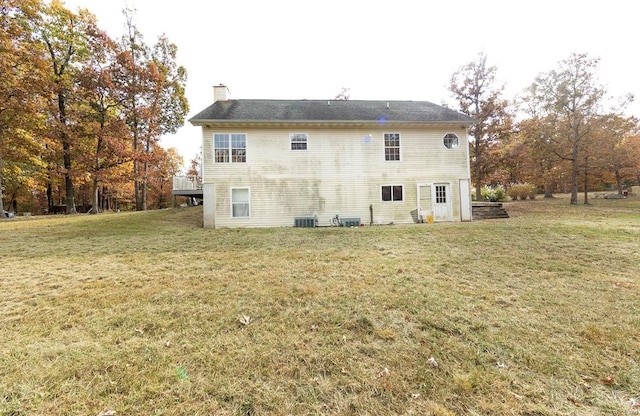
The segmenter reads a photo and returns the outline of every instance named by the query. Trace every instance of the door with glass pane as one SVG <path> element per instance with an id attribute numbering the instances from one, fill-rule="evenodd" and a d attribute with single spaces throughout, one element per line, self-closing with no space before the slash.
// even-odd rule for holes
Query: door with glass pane
<path id="1" fill-rule="evenodd" d="M 450 188 L 449 184 L 434 184 L 432 189 L 432 193 L 433 213 L 435 221 L 451 221 L 451 199 Z"/>

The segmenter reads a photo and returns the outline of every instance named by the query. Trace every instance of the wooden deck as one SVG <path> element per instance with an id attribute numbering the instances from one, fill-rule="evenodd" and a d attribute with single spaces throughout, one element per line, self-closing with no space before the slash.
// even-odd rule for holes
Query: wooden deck
<path id="1" fill-rule="evenodd" d="M 183 196 L 203 199 L 202 182 L 202 178 L 198 176 L 174 176 L 173 179 L 172 195 L 179 196 Z"/>

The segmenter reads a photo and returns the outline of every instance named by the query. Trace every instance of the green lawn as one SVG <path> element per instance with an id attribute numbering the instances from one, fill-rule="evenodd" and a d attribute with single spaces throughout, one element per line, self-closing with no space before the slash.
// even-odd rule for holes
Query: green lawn
<path id="1" fill-rule="evenodd" d="M 97 415 L 108 409 L 117 415 L 215 415 L 402 414 L 427 415 L 640 415 L 640 199 L 614 200 L 592 199 L 592 205 L 570 206 L 566 198 L 505 203 L 511 219 L 473 222 L 351 228 L 202 229 L 201 207 L 136 213 L 18 218 L 0 222 L 0 416 L 45 415 Z"/>

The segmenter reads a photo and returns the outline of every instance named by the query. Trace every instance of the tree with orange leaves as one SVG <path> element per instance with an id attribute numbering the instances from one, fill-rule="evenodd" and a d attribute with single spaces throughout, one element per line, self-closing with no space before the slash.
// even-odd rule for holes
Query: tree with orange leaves
<path id="1" fill-rule="evenodd" d="M 134 21 L 134 12 L 128 9 L 124 11 L 127 33 L 123 36 L 118 60 L 120 67 L 119 75 L 123 88 L 124 116 L 131 135 L 133 151 L 133 173 L 136 210 L 147 210 L 147 196 L 150 166 L 159 161 L 154 152 L 161 134 L 174 133 L 184 122 L 188 109 L 188 103 L 185 96 L 186 74 L 185 68 L 176 64 L 177 47 L 164 36 L 160 36 L 157 43 L 152 47 L 146 44 Z"/>
<path id="2" fill-rule="evenodd" d="M 4 218 L 3 189 L 7 183 L 22 184 L 38 175 L 38 147 L 34 138 L 33 130 L 42 120 L 37 111 L 39 100 L 37 93 L 42 67 L 42 61 L 37 53 L 32 53 L 36 48 L 31 35 L 38 22 L 41 5 L 38 0 L 5 0 L 0 8 L 0 81 L 0 219 Z M 10 173 L 8 183 L 6 173 Z"/>

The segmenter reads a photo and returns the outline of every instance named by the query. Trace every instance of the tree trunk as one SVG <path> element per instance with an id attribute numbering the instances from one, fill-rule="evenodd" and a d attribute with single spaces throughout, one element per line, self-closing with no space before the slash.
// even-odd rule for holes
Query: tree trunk
<path id="1" fill-rule="evenodd" d="M 88 212 L 91 214 L 98 214 L 99 212 L 99 201 L 100 203 L 99 196 L 98 185 L 98 181 L 97 177 L 94 177 L 93 184 L 93 200 L 92 207 Z"/>
<path id="2" fill-rule="evenodd" d="M 474 167 L 476 183 L 475 185 L 476 195 L 476 201 L 482 201 L 482 190 L 481 171 L 480 162 L 479 164 L 480 156 L 480 151 L 481 153 L 479 142 L 477 138 L 475 138 L 474 147 L 475 164 Z"/>
<path id="3" fill-rule="evenodd" d="M 61 131 L 60 137 L 63 147 L 63 163 L 65 171 L 64 178 L 65 176 L 66 210 L 66 214 L 76 214 L 74 196 L 74 192 L 73 183 L 71 175 L 72 164 L 71 159 L 71 147 L 69 137 L 65 130 Z M 63 129 L 67 126 L 66 117 L 66 101 L 63 92 L 58 92 L 58 102 L 59 120 Z"/>
<path id="4" fill-rule="evenodd" d="M 573 146 L 572 153 L 572 157 L 571 163 L 572 167 L 571 176 L 571 197 L 570 204 L 576 205 L 578 200 L 578 181 L 579 173 L 578 152 L 579 154 L 578 145 L 577 141 Z"/>
<path id="5" fill-rule="evenodd" d="M 110 203 L 110 199 L 111 198 L 107 197 L 106 187 L 102 186 L 101 197 L 101 204 L 100 206 L 103 211 L 112 209 L 111 208 Z"/>
<path id="6" fill-rule="evenodd" d="M 99 173 L 101 168 L 100 163 L 100 155 L 103 144 L 103 134 L 105 129 L 106 117 L 106 109 L 103 103 L 100 103 L 100 132 L 98 135 L 97 143 L 95 153 L 92 187 L 92 193 L 93 197 L 92 208 L 88 212 L 91 214 L 98 214 L 99 212 L 100 197 L 99 192 Z"/>
<path id="7" fill-rule="evenodd" d="M 50 176 L 47 185 L 46 193 L 47 195 L 47 205 L 48 211 L 52 208 L 54 204 L 53 199 L 53 191 Z"/>
<path id="8" fill-rule="evenodd" d="M 588 156 L 584 158 L 584 204 L 587 205 L 589 204 L 589 156 Z"/>
<path id="9" fill-rule="evenodd" d="M 623 194 L 622 183 L 622 178 L 619 169 L 616 169 L 615 172 L 616 183 L 619 196 Z"/>
<path id="10" fill-rule="evenodd" d="M 65 171 L 65 182 L 66 204 L 67 205 L 66 210 L 66 214 L 76 214 L 74 188 L 72 179 L 71 174 L 71 165 L 70 148 L 69 144 L 66 139 L 63 143 L 63 159 Z"/>
<path id="11" fill-rule="evenodd" d="M 134 187 L 135 205 L 136 212 L 142 210 L 141 189 L 141 183 L 139 177 L 139 169 L 140 171 L 138 156 L 139 141 L 138 134 L 138 127 L 137 116 L 134 115 L 133 125 L 132 129 L 133 133 L 133 150 L 134 154 L 133 165 Z M 135 109 L 135 100 L 133 106 Z"/>
<path id="12" fill-rule="evenodd" d="M 550 183 L 546 183 L 544 186 L 544 198 L 554 198 L 553 195 L 553 188 L 551 184 Z"/>
<path id="13" fill-rule="evenodd" d="M 134 160 L 133 166 L 135 179 L 134 177 L 134 185 L 135 203 L 135 207 L 136 211 L 138 211 L 142 210 L 141 187 L 141 181 L 137 178 L 139 170 L 138 161 Z"/>
<path id="14" fill-rule="evenodd" d="M 135 204 L 135 208 L 137 212 L 138 211 L 142 210 L 141 194 L 140 190 L 141 188 L 141 184 L 139 180 L 135 178 L 134 183 Z M 134 171 L 136 171 L 136 166 L 136 162 L 134 162 Z"/>
<path id="15" fill-rule="evenodd" d="M 144 163 L 144 176 L 142 186 L 142 210 L 145 211 L 147 210 L 147 203 L 148 181 L 148 163 L 146 160 Z"/>
<path id="16" fill-rule="evenodd" d="M 67 172 L 65 175 L 66 201 L 66 214 L 76 214 L 77 212 L 75 206 L 75 200 L 72 180 L 69 174 Z"/>
<path id="17" fill-rule="evenodd" d="M 148 176 L 149 164 L 148 159 L 150 151 L 150 139 L 147 137 L 145 145 L 145 156 L 146 156 L 144 164 L 144 172 L 142 194 L 142 208 L 145 212 L 147 209 L 147 205 L 148 183 L 149 179 Z"/>
<path id="18" fill-rule="evenodd" d="M 586 163 L 584 174 L 584 202 L 582 202 L 586 205 L 589 204 L 588 197 L 588 188 L 589 190 L 588 183 L 588 160 Z"/>
<path id="19" fill-rule="evenodd" d="M 553 164 L 549 159 L 544 163 L 542 165 L 542 176 L 545 180 L 544 187 L 544 198 L 553 198 L 553 190 L 554 184 L 552 180 L 551 172 L 553 168 Z"/>

